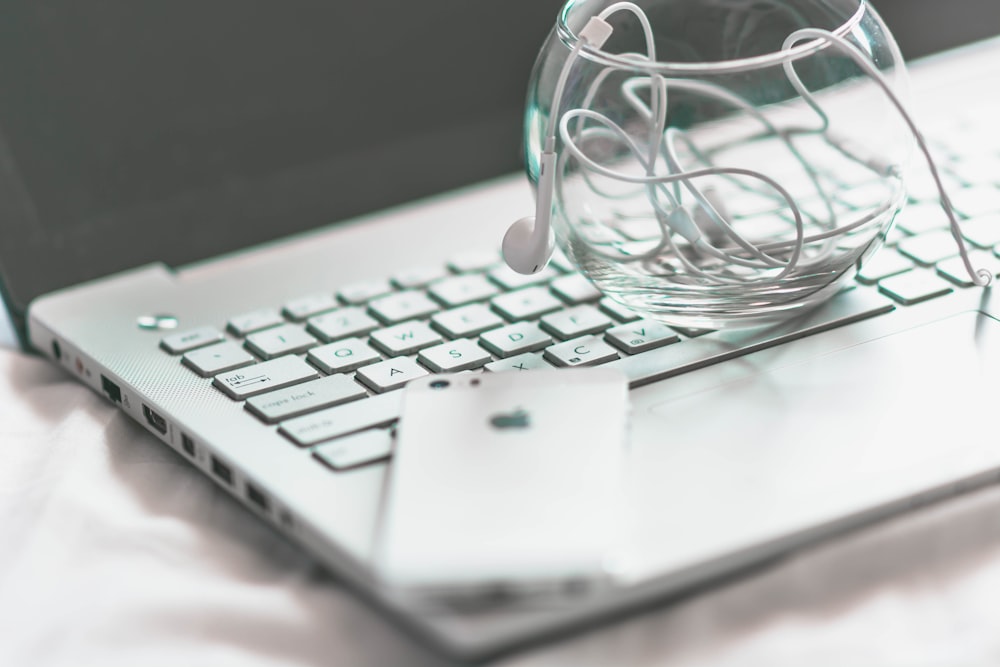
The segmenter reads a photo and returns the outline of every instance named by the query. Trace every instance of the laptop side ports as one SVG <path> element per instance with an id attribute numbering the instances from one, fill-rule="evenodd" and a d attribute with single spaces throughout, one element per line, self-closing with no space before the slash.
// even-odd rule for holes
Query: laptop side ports
<path id="1" fill-rule="evenodd" d="M 102 373 L 101 378 L 101 383 L 102 389 L 106 396 L 113 402 L 117 404 L 122 404 L 122 394 L 119 386 L 104 375 Z"/>
<path id="2" fill-rule="evenodd" d="M 147 423 L 160 433 L 165 435 L 168 429 L 167 422 L 163 417 L 144 404 L 142 405 L 142 411 Z"/>

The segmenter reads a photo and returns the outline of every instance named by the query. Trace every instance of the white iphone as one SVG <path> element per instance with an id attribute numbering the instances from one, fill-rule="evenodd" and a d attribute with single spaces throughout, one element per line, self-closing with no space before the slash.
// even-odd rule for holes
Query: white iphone
<path id="1" fill-rule="evenodd" d="M 376 559 L 383 582 L 407 592 L 448 596 L 530 594 L 555 591 L 579 591 L 605 581 L 615 531 L 628 420 L 628 384 L 623 374 L 605 369 L 584 369 L 433 376 L 411 382 L 406 389 L 393 462 L 390 469 Z"/>

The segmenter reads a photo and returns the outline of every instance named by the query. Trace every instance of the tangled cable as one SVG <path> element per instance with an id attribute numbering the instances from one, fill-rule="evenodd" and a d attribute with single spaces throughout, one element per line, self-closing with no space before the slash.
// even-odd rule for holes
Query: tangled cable
<path id="1" fill-rule="evenodd" d="M 557 135 L 562 143 L 552 187 L 567 201 L 563 189 L 573 166 L 591 191 L 606 199 L 620 196 L 602 189 L 598 179 L 631 186 L 645 198 L 657 227 L 657 237 L 626 245 L 594 242 L 580 235 L 593 254 L 606 260 L 624 264 L 675 261 L 691 281 L 720 285 L 771 285 L 828 260 L 840 240 L 881 217 L 894 214 L 896 204 L 888 200 L 843 222 L 839 221 L 833 197 L 824 185 L 819 169 L 801 153 L 794 140 L 810 135 L 882 181 L 902 178 L 896 167 L 878 158 L 862 155 L 845 139 L 832 132 L 830 118 L 796 70 L 797 53 L 830 50 L 847 57 L 880 88 L 905 123 L 926 160 L 966 270 L 976 285 L 989 286 L 993 276 L 988 270 L 973 268 L 959 223 L 926 140 L 880 70 L 864 52 L 840 34 L 817 28 L 796 29 L 785 39 L 780 52 L 785 78 L 817 118 L 815 126 L 780 128 L 749 100 L 715 82 L 664 76 L 655 66 L 658 62 L 652 26 L 644 11 L 632 2 L 615 2 L 590 20 L 580 33 L 557 79 L 544 140 L 545 153 L 554 153 Z M 776 139 L 801 166 L 826 211 L 821 215 L 808 214 L 788 189 L 775 179 L 757 170 L 716 164 L 711 150 L 702 150 L 689 132 L 667 125 L 668 99 L 675 90 L 698 95 L 742 112 L 762 127 L 750 140 Z M 603 68 L 589 85 L 579 107 L 560 112 L 559 108 L 575 61 L 585 52 L 610 56 L 641 72 L 624 80 L 619 92 L 629 107 L 646 124 L 645 150 L 624 127 L 593 107 L 596 96 L 617 67 Z M 756 241 L 735 229 L 724 200 L 712 187 L 699 187 L 697 180 L 720 176 L 745 191 L 768 198 L 789 211 L 795 234 L 779 240 Z M 606 54 L 600 50 L 612 30 L 606 19 L 622 11 L 632 14 L 641 26 L 645 48 L 643 53 Z M 629 173 L 617 163 L 603 164 L 587 153 L 587 146 L 598 140 L 612 143 L 629 156 L 642 173 Z M 687 208 L 683 204 L 688 196 L 695 204 Z M 818 228 L 807 231 L 808 221 Z"/>

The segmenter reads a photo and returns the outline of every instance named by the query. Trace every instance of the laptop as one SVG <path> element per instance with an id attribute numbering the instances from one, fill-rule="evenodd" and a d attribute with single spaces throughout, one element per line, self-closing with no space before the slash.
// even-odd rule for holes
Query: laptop
<path id="1" fill-rule="evenodd" d="M 372 4 L 256 3 L 221 0 L 192 7 L 20 3 L 5 10 L 5 24 L 18 26 L 0 44 L 4 94 L 0 99 L 0 287 L 23 347 L 47 357 L 123 411 L 259 517 L 322 562 L 380 611 L 453 656 L 481 659 L 664 600 L 877 520 L 1000 478 L 1000 453 L 988 424 L 1000 362 L 1000 305 L 993 292 L 972 288 L 958 268 L 943 216 L 916 215 L 933 205 L 933 191 L 916 182 L 886 248 L 860 272 L 854 288 L 794 321 L 762 329 L 710 332 L 676 329 L 664 345 L 606 360 L 631 379 L 632 428 L 615 587 L 550 606 L 503 602 L 421 608 L 379 585 L 372 559 L 403 379 L 372 371 L 386 359 L 405 359 L 412 375 L 446 371 L 422 352 L 435 342 L 479 336 L 509 319 L 495 299 L 518 289 L 541 287 L 564 304 L 590 307 L 618 327 L 633 317 L 589 287 L 564 259 L 528 284 L 503 269 L 496 249 L 508 224 L 533 210 L 531 191 L 519 169 L 524 88 L 535 53 L 553 24 L 559 2 L 399 4 L 390 11 Z M 920 62 L 912 70 L 915 112 L 940 157 L 978 261 L 996 271 L 1000 218 L 1000 132 L 995 127 L 1000 41 L 986 41 Z M 997 9 L 972 2 L 940 4 L 884 0 L 880 7 L 910 55 L 980 38 L 997 22 Z M 343 396 L 287 412 L 250 386 L 263 364 L 293 387 L 334 376 Z M 430 308 L 411 319 L 430 339 L 414 349 L 379 343 L 379 332 L 396 324 L 391 297 L 407 291 L 425 295 Z M 351 339 L 377 355 L 357 368 L 316 352 L 325 344 Z M 511 370 L 510 355 L 493 350 L 477 371 Z M 247 381 L 220 386 L 217 370 L 234 362 Z M 471 305 L 481 318 L 469 330 L 448 314 Z"/>

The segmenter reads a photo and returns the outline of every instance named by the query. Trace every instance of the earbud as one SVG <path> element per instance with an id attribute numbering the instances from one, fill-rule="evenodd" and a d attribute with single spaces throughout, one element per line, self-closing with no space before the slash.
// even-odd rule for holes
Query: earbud
<path id="1" fill-rule="evenodd" d="M 518 219 L 504 235 L 501 247 L 504 260 L 510 268 L 519 273 L 527 275 L 537 273 L 545 267 L 554 250 L 555 242 L 550 223 L 554 184 L 555 162 L 556 156 L 550 145 L 540 156 L 540 172 L 537 190 L 536 215 Z"/>
<path id="2" fill-rule="evenodd" d="M 518 273 L 528 275 L 539 272 L 547 263 L 554 250 L 554 235 L 547 223 L 543 225 L 539 224 L 535 216 L 529 216 L 517 220 L 506 232 L 502 241 L 502 251 L 503 257 L 508 266 Z"/>
<path id="3" fill-rule="evenodd" d="M 716 217 L 711 214 L 706 206 L 700 205 L 694 210 L 694 222 L 712 244 L 718 245 L 724 242 L 726 238 L 725 230 L 718 223 Z M 728 222 L 731 218 L 727 206 L 715 188 L 709 185 L 701 191 L 702 195 L 721 220 Z"/>
<path id="4" fill-rule="evenodd" d="M 592 17 L 580 32 L 579 38 L 561 72 L 554 97 L 556 103 L 550 111 L 550 120 L 543 151 L 540 155 L 535 217 L 520 218 L 506 232 L 501 245 L 503 258 L 509 267 L 519 273 L 527 275 L 537 273 L 545 267 L 554 250 L 555 242 L 551 226 L 552 205 L 555 183 L 556 156 L 555 151 L 555 138 L 556 121 L 559 117 L 558 102 L 561 98 L 573 62 L 584 45 L 600 49 L 612 33 L 612 26 L 604 19 L 608 9 L 600 15 Z"/>
<path id="5" fill-rule="evenodd" d="M 781 50 L 789 55 L 782 63 L 789 82 L 819 118 L 819 127 L 780 129 L 749 100 L 714 82 L 682 78 L 668 79 L 658 72 L 653 28 L 643 9 L 628 0 L 614 1 L 580 29 L 579 37 L 563 64 L 552 95 L 540 163 L 535 216 L 520 219 L 509 228 L 502 242 L 503 258 L 512 269 L 523 274 L 535 274 L 545 266 L 555 246 L 551 227 L 557 163 L 556 149 L 557 128 L 563 147 L 585 176 L 589 174 L 644 188 L 662 235 L 637 249 L 580 240 L 598 257 L 620 263 L 658 261 L 658 254 L 670 253 L 686 274 L 708 284 L 777 284 L 797 270 L 821 265 L 836 248 L 835 239 L 879 219 L 889 210 L 884 207 L 850 218 L 840 225 L 829 195 L 816 179 L 816 169 L 803 157 L 791 139 L 799 135 L 817 135 L 846 157 L 883 178 L 900 178 L 895 164 L 832 132 L 830 118 L 798 75 L 790 52 L 799 42 L 810 40 L 851 59 L 885 94 L 913 134 L 935 180 L 963 262 L 975 285 L 988 286 L 993 276 L 989 271 L 973 269 L 953 210 L 928 147 L 914 121 L 871 57 L 843 36 L 822 29 L 802 28 L 787 37 Z M 765 173 L 748 168 L 718 165 L 683 130 L 667 126 L 667 87 L 683 90 L 743 111 L 764 126 L 764 137 L 781 140 L 809 175 L 829 214 L 824 229 L 806 234 L 805 212 L 786 188 Z M 608 64 L 595 78 L 583 97 L 583 106 L 561 112 L 560 108 L 573 65 L 584 49 L 600 50 L 614 31 L 607 20 L 613 13 L 631 12 L 641 25 L 647 52 L 614 55 L 641 71 L 621 85 L 624 98 L 650 127 L 649 149 L 642 149 L 629 131 L 590 106 L 614 66 Z M 785 204 L 793 219 L 795 237 L 783 240 L 745 238 L 735 228 L 724 198 L 711 184 L 701 188 L 695 180 L 711 176 L 732 180 L 743 189 Z M 581 139 L 594 130 L 621 147 L 645 173 L 640 174 L 596 161 L 581 148 Z M 691 244 L 681 252 L 675 244 L 674 234 Z M 666 160 L 667 173 L 657 173 L 659 159 Z M 707 265 L 692 260 L 693 255 L 712 259 Z M 649 102 L 637 92 L 639 88 L 649 88 Z M 810 254 L 804 252 L 806 244 L 821 244 Z M 682 192 L 694 199 L 693 205 L 683 202 Z M 643 63 L 650 63 L 648 74 L 641 74 Z M 687 150 L 677 151 L 678 142 L 685 144 Z"/>

